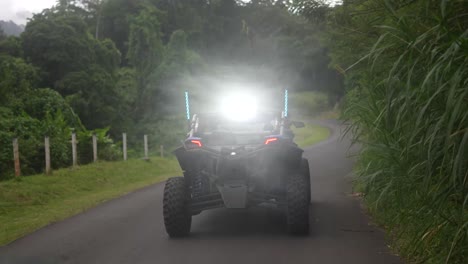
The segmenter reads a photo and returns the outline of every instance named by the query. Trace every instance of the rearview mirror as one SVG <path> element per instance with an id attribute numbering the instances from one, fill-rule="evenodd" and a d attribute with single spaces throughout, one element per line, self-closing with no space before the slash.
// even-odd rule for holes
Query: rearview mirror
<path id="1" fill-rule="evenodd" d="M 303 128 L 305 127 L 305 123 L 304 122 L 296 121 L 292 121 L 292 124 L 297 128 Z"/>

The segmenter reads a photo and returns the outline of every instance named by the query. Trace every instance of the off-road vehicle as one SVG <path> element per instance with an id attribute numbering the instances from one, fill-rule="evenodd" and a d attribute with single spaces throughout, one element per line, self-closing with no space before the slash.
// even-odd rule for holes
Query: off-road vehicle
<path id="1" fill-rule="evenodd" d="M 272 204 L 285 211 L 288 231 L 292 234 L 301 235 L 308 234 L 309 226 L 310 180 L 308 160 L 302 157 L 303 151 L 293 141 L 294 136 L 289 126 L 303 127 L 305 123 L 289 121 L 284 112 L 265 111 L 256 113 L 254 117 L 244 120 L 231 119 L 220 113 L 198 114 L 191 118 L 189 133 L 182 146 L 175 150 L 175 154 L 184 173 L 183 177 L 170 178 L 166 183 L 164 191 L 163 207 L 164 223 L 169 237 L 179 237 L 189 235 L 192 217 L 205 210 L 219 208 L 237 209 Z"/>

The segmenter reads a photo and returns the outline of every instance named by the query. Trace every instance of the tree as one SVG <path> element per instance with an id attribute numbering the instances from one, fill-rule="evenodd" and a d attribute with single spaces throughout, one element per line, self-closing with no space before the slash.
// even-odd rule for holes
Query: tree
<path id="1" fill-rule="evenodd" d="M 153 70 L 143 96 L 144 100 L 142 102 L 145 107 L 147 116 L 155 115 L 157 113 L 163 113 L 170 109 L 172 102 L 178 98 L 183 92 L 185 86 L 184 81 L 192 75 L 203 68 L 203 62 L 200 55 L 188 48 L 187 39 L 187 35 L 183 30 L 178 30 L 172 34 L 169 42 L 164 51 L 164 56 L 162 62 L 157 68 Z"/>
<path id="2" fill-rule="evenodd" d="M 318 24 L 324 26 L 327 21 L 327 14 L 333 9 L 329 5 L 329 1 L 319 0 L 293 0 L 288 8 L 294 13 L 299 14 L 303 16 L 313 23 Z"/>
<path id="3" fill-rule="evenodd" d="M 158 18 L 161 14 L 157 9 L 149 5 L 142 5 L 140 12 L 136 15 L 130 17 L 129 22 L 130 27 L 129 42 L 129 48 L 127 56 L 130 65 L 134 66 L 139 74 L 144 78 L 156 67 L 158 66 L 162 59 L 163 47 L 161 36 L 160 23 Z"/>
<path id="4" fill-rule="evenodd" d="M 26 57 L 35 65 L 39 67 L 44 71 L 45 75 L 43 86 L 55 87 L 55 83 L 63 78 L 69 72 L 79 71 L 85 68 L 95 60 L 95 55 L 93 51 L 95 43 L 92 38 L 88 33 L 87 26 L 79 16 L 66 13 L 58 13 L 51 10 L 38 14 L 34 15 L 33 19 L 27 24 L 25 31 L 22 36 L 23 44 L 23 49 Z"/>
<path id="5" fill-rule="evenodd" d="M 23 57 L 23 52 L 22 47 L 21 38 L 13 36 L 11 36 L 1 40 L 0 41 L 0 54 L 9 55 L 15 57 Z"/>
<path id="6" fill-rule="evenodd" d="M 88 23 L 95 25 L 94 27 L 95 37 L 96 39 L 100 39 L 101 21 L 102 21 L 103 9 L 107 0 L 82 0 L 80 1 L 86 11 L 88 15 L 86 18 L 88 21 Z"/>
<path id="7" fill-rule="evenodd" d="M 100 24 L 99 29 L 99 39 L 108 38 L 112 40 L 122 55 L 122 66 L 129 66 L 127 58 L 130 29 L 129 18 L 130 17 L 138 14 L 140 8 L 139 1 L 117 0 L 110 0 L 103 2 L 102 7 Z"/>
<path id="8" fill-rule="evenodd" d="M 82 119 L 86 127 L 92 129 L 106 126 L 115 119 L 115 105 L 119 104 L 113 89 L 116 80 L 116 76 L 120 63 L 120 53 L 112 41 L 107 39 L 101 41 L 96 39 L 89 33 L 87 25 L 80 16 L 71 11 L 63 11 L 60 7 L 58 11 L 48 10 L 33 17 L 22 36 L 25 56 L 35 65 L 44 71 L 45 76 L 42 85 L 54 88 L 68 100 Z M 67 10 L 72 7 L 67 6 Z"/>
<path id="9" fill-rule="evenodd" d="M 145 111 L 143 103 L 147 99 L 144 97 L 148 82 L 148 78 L 151 73 L 161 62 L 163 55 L 164 49 L 161 37 L 160 24 L 158 18 L 160 16 L 160 12 L 152 6 L 144 4 L 138 14 L 130 17 L 129 22 L 130 26 L 129 45 L 127 57 L 130 65 L 136 68 L 138 84 L 138 103 L 136 112 L 137 118 L 141 118 Z"/>
<path id="10" fill-rule="evenodd" d="M 6 35 L 2 27 L 0 27 L 0 41 L 4 41 L 2 40 L 6 39 Z"/>
<path id="11" fill-rule="evenodd" d="M 22 58 L 16 58 L 6 55 L 0 55 L 0 94 L 2 95 L 0 98 L 0 106 L 7 106 L 15 105 L 15 102 L 26 96 L 38 83 L 40 79 L 39 78 L 38 69 L 27 63 Z"/>

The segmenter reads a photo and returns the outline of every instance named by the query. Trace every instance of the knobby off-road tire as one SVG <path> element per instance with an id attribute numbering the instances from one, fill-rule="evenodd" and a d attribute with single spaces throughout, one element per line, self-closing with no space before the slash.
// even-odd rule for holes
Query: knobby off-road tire
<path id="1" fill-rule="evenodd" d="M 309 164 L 307 159 L 303 158 L 301 164 L 301 172 L 303 176 L 304 177 L 305 177 L 307 184 L 308 187 L 309 185 L 308 191 L 309 201 L 310 203 L 311 197 L 311 190 L 310 185 L 311 187 L 310 175 Z"/>
<path id="2" fill-rule="evenodd" d="M 309 218 L 310 190 L 310 186 L 305 178 L 302 173 L 297 173 L 290 176 L 288 180 L 287 191 L 287 210 L 286 214 L 287 218 L 287 224 L 288 232 L 293 235 L 307 235 L 309 232 Z"/>
<path id="3" fill-rule="evenodd" d="M 166 231 L 170 237 L 180 237 L 187 236 L 190 232 L 192 217 L 188 209 L 188 195 L 186 183 L 184 177 L 176 177 L 168 179 L 166 183 L 164 191 L 163 206 L 163 210 L 164 222 Z"/>

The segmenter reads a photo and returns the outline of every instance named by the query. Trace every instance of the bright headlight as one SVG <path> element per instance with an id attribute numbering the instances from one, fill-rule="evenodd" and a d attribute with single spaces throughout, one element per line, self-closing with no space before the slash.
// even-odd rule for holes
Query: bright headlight
<path id="1" fill-rule="evenodd" d="M 257 103 L 255 97 L 244 94 L 232 94 L 225 97 L 222 101 L 221 108 L 223 113 L 226 117 L 235 121 L 246 121 L 252 119 L 256 116 L 257 110 Z"/>

